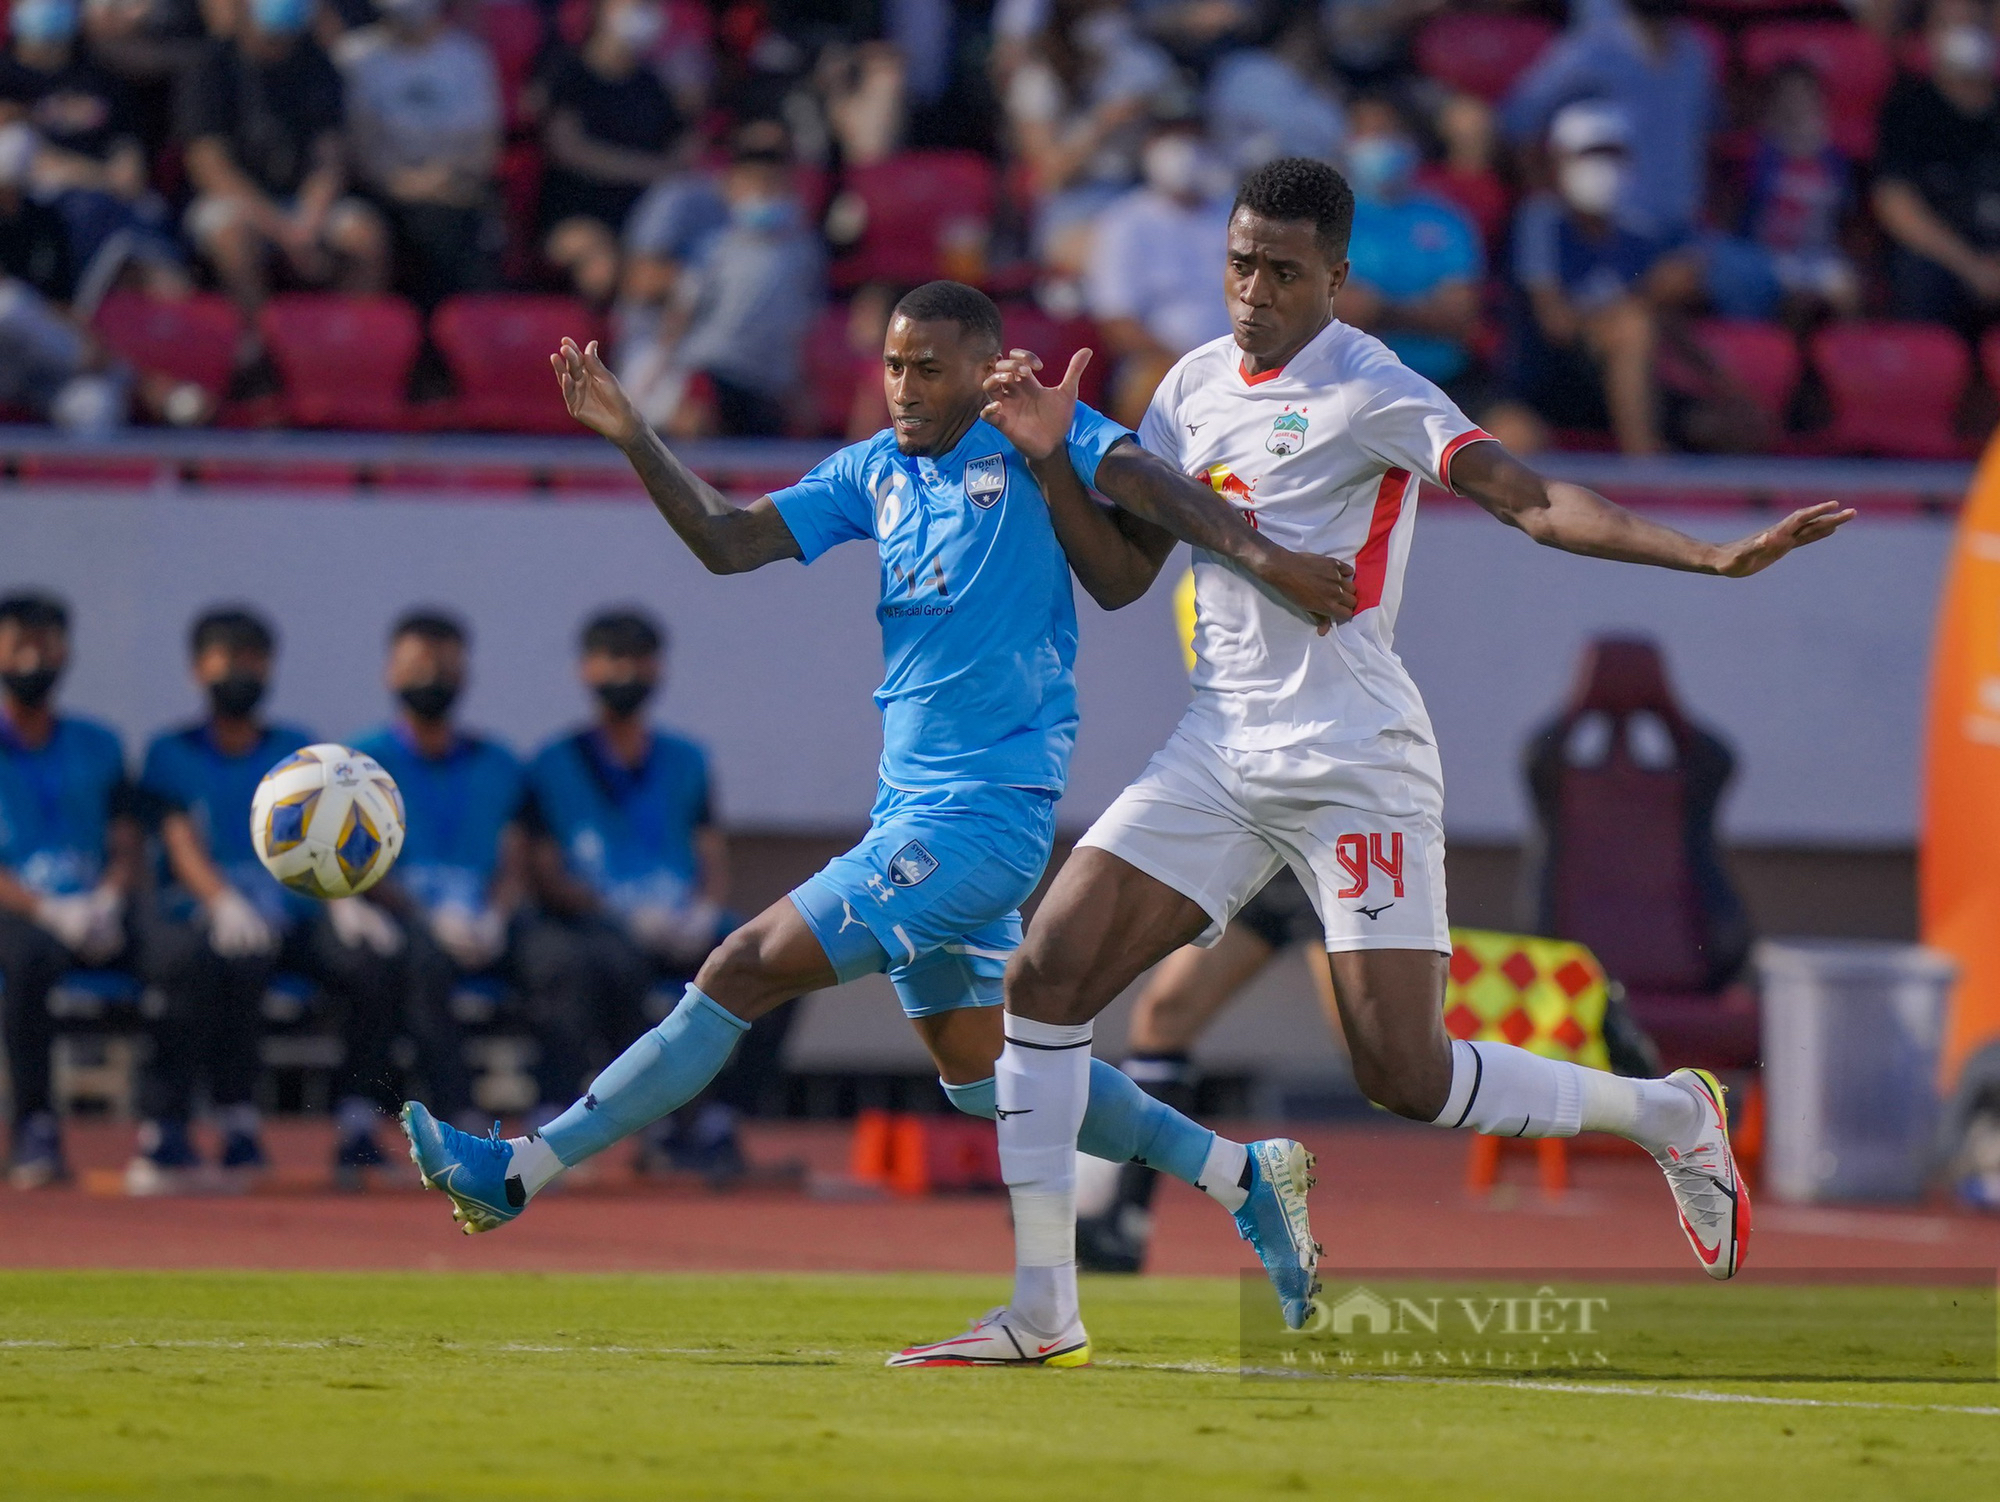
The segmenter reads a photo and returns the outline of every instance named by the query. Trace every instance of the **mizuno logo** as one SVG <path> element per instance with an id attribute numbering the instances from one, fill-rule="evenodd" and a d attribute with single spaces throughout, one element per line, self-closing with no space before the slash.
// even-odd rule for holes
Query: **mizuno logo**
<path id="1" fill-rule="evenodd" d="M 1206 425 L 1206 420 L 1199 422 L 1189 422 L 1185 424 L 1191 436 L 1197 433 L 1200 428 Z"/>
<path id="2" fill-rule="evenodd" d="M 1003 1120 L 1023 1114 L 1030 1114 L 1034 1108 L 1005 1109 L 996 1107 L 996 1119 Z"/>
<path id="3" fill-rule="evenodd" d="M 1380 914 L 1395 905 L 1393 901 L 1372 909 L 1364 906 L 1353 910 L 1373 921 L 1379 918 Z"/>

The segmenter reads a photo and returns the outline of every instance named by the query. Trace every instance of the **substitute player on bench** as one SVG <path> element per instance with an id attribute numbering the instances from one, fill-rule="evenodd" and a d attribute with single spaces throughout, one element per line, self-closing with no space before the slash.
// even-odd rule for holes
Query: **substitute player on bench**
<path id="1" fill-rule="evenodd" d="M 1199 673 L 1190 709 L 1165 747 L 1086 835 L 1054 883 L 1007 977 L 1007 1043 L 998 1069 L 1001 1161 L 1013 1200 L 1018 1259 L 1013 1303 L 946 1345 L 960 1357 L 1030 1344 L 1088 1345 L 1077 1303 L 1074 1254 L 1074 1130 L 1086 1088 L 1093 1017 L 1139 975 L 1188 941 L 1211 942 L 1280 865 L 1292 866 L 1320 908 L 1341 1018 L 1360 1086 L 1378 1104 L 1417 1121 L 1526 1138 L 1607 1130 L 1644 1145 L 1664 1167 L 1689 1243 L 1710 1275 L 1726 1279 L 1741 1265 L 1750 1207 L 1730 1151 L 1719 1086 L 1706 1071 L 1680 1070 L 1663 1080 L 1621 1078 L 1500 1044 L 1449 1040 L 1441 1019 L 1448 956 L 1439 758 L 1427 713 L 1391 642 L 1421 480 L 1461 493 L 1540 543 L 1585 556 L 1740 578 L 1839 528 L 1853 513 L 1822 503 L 1736 543 L 1708 544 L 1626 511 L 1581 486 L 1545 480 L 1505 451 L 1375 339 L 1332 319 L 1329 305 L 1345 279 L 1353 197 L 1342 176 L 1317 160 L 1272 161 L 1246 178 L 1232 209 L 1223 280 L 1234 332 L 1188 353 L 1165 378 L 1142 425 L 1141 443 L 1182 471 L 1206 477 L 1276 542 L 1354 560 L 1358 608 L 1329 635 L 1222 558 L 1196 550 Z M 988 418 L 1027 455 L 1051 502 L 1059 535 L 1081 579 L 1156 571 L 1165 554 L 1057 474 L 1075 386 L 1043 387 L 1020 351 L 997 368 Z M 1311 1280 L 1280 1291 L 1294 1324 L 1309 1308 Z M 915 1347 L 891 1364 L 922 1364 L 930 1347 Z"/>

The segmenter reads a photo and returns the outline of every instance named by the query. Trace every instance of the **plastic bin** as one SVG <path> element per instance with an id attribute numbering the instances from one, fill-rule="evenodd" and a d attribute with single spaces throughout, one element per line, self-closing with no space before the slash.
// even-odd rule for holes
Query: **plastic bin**
<path id="1" fill-rule="evenodd" d="M 1912 1199 L 1922 1195 L 1931 1168 L 1940 1109 L 1936 1079 L 1947 1001 L 1956 970 L 1948 956 L 1918 946 L 1839 940 L 1789 940 L 1760 943 L 1756 961 L 1762 984 L 1762 1030 L 1767 1119 L 1764 1159 L 1765 1185 L 1774 1196 L 1791 1202 Z"/>

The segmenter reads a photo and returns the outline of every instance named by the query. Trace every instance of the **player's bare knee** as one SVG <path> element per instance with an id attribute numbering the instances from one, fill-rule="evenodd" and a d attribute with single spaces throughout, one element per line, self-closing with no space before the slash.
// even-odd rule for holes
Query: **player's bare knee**
<path id="1" fill-rule="evenodd" d="M 1418 1121 L 1432 1122 L 1443 1107 L 1449 1091 L 1449 1070 L 1447 1066 L 1441 1082 L 1435 1078 L 1436 1071 L 1422 1067 L 1416 1060 L 1375 1054 L 1358 1049 L 1352 1062 L 1357 1086 L 1370 1101 L 1395 1115 Z"/>
<path id="2" fill-rule="evenodd" d="M 760 937 L 753 928 L 745 927 L 733 931 L 706 957 L 694 983 L 702 992 L 737 1015 L 753 1017 L 769 1006 L 774 981 L 763 954 Z"/>
<path id="3" fill-rule="evenodd" d="M 1079 975 L 1047 946 L 1031 941 L 1016 951 L 1007 968 L 1005 986 L 1007 1011 L 1016 1015 L 1051 1024 L 1068 1025 L 1089 1021 L 1095 1010 L 1087 1007 Z"/>

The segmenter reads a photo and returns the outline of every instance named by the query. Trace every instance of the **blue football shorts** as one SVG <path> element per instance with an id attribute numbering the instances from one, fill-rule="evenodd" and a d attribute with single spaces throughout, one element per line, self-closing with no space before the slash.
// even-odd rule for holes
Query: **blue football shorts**
<path id="1" fill-rule="evenodd" d="M 907 1015 L 914 1018 L 963 1007 L 1000 1004 L 1005 965 L 1021 941 L 1020 905 L 1036 888 L 1052 851 L 1055 799 L 1047 792 L 983 784 L 961 784 L 911 791 L 880 784 L 867 837 L 789 894 L 843 982 L 886 970 Z"/>

